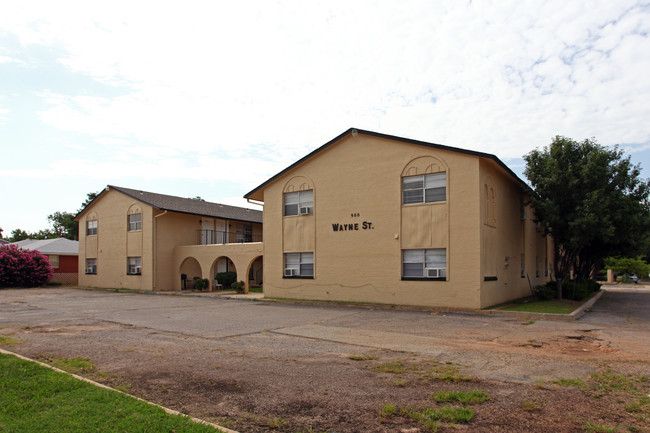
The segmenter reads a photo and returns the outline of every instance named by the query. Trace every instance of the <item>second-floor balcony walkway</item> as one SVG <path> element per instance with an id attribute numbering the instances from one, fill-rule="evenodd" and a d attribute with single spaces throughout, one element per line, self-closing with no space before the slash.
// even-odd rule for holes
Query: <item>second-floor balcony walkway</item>
<path id="1" fill-rule="evenodd" d="M 248 232 L 230 232 L 213 230 L 201 229 L 197 231 L 197 245 L 219 245 L 237 243 L 245 243 L 262 242 L 262 236 L 260 233 L 259 235 Z"/>

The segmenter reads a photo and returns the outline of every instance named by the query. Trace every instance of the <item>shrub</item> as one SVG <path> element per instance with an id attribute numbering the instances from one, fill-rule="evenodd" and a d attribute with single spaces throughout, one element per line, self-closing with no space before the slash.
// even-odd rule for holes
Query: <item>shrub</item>
<path id="1" fill-rule="evenodd" d="M 201 290 L 201 291 L 207 288 L 208 288 L 210 283 L 208 279 L 204 279 L 198 278 L 193 281 L 194 287 L 197 290 Z"/>
<path id="2" fill-rule="evenodd" d="M 557 290 L 555 281 L 551 281 L 543 285 L 539 285 L 535 286 L 532 290 L 533 296 L 539 300 L 548 300 L 553 299 L 556 295 Z"/>
<path id="3" fill-rule="evenodd" d="M 593 280 L 569 280 L 563 282 L 563 298 L 572 300 L 581 301 L 586 299 L 593 293 L 599 291 L 601 287 L 599 283 Z"/>
<path id="4" fill-rule="evenodd" d="M 229 288 L 233 287 L 231 286 L 236 280 L 237 275 L 236 272 L 219 272 L 221 273 L 217 273 L 216 278 L 218 283 L 222 285 L 223 285 L 224 288 Z"/>
<path id="5" fill-rule="evenodd" d="M 562 282 L 562 296 L 564 299 L 580 301 L 587 299 L 591 294 L 600 290 L 601 286 L 597 281 L 589 279 L 591 280 L 567 280 Z M 545 285 L 535 286 L 533 289 L 533 295 L 540 300 L 547 300 L 555 298 L 557 291 L 557 281 L 548 281 Z"/>
<path id="6" fill-rule="evenodd" d="M 28 250 L 24 250 L 13 245 L 5 245 L 0 248 L 0 287 L 31 287 L 43 285 L 53 276 L 53 271 L 48 259 L 38 251 Z"/>
<path id="7" fill-rule="evenodd" d="M 243 292 L 245 289 L 245 282 L 243 281 L 236 282 L 238 281 L 236 281 L 231 284 L 231 288 L 239 292 Z"/>

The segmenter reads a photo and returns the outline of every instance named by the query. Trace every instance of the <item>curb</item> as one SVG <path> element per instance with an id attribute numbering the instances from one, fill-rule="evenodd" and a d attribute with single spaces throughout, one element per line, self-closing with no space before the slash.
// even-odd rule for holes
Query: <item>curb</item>
<path id="1" fill-rule="evenodd" d="M 118 289 L 85 288 L 77 287 L 81 290 L 98 291 L 107 291 L 125 293 L 171 296 L 200 297 L 210 299 L 225 299 L 239 301 L 258 302 L 291 305 L 322 307 L 352 308 L 382 310 L 399 311 L 429 312 L 433 314 L 443 313 L 482 316 L 507 317 L 530 320 L 535 319 L 541 320 L 564 321 L 568 322 L 578 320 L 585 314 L 586 310 L 593 306 L 607 290 L 603 288 L 570 314 L 541 313 L 497 310 L 483 310 L 442 307 L 435 307 L 362 303 L 354 303 L 331 301 L 323 301 L 311 300 L 246 297 L 227 295 L 209 295 L 201 293 L 166 292 L 144 291 L 124 291 Z"/>
<path id="2" fill-rule="evenodd" d="M 137 400 L 159 408 L 171 415 L 180 415 L 188 418 L 196 423 L 210 426 L 224 433 L 240 433 L 238 432 L 207 421 L 184 414 L 180 412 L 154 403 L 116 389 L 83 377 L 60 369 L 39 361 L 32 359 L 4 349 L 0 348 L 0 353 L 13 356 L 26 361 L 32 362 L 57 372 L 65 374 L 76 379 L 90 384 L 95 386 L 122 394 Z"/>
<path id="3" fill-rule="evenodd" d="M 425 307 L 398 305 L 370 304 L 366 303 L 338 303 L 334 301 L 317 301 L 285 299 L 275 299 L 271 298 L 259 299 L 259 301 L 273 303 L 295 305 L 303 305 L 325 307 L 340 307 L 383 310 L 402 311 L 430 312 L 433 314 L 443 313 L 482 316 L 509 317 L 523 319 L 537 319 L 542 320 L 565 321 L 569 322 L 577 320 L 582 317 L 587 309 L 592 307 L 606 291 L 603 288 L 584 303 L 570 314 L 540 313 L 497 310 L 486 310 L 460 309 L 444 307 Z"/>

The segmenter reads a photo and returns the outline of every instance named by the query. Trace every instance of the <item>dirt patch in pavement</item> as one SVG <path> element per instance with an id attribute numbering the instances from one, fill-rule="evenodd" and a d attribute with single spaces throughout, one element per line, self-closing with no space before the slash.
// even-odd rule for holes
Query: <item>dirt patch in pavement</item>
<path id="1" fill-rule="evenodd" d="M 649 408 L 639 399 L 650 394 L 646 360 L 632 360 L 630 355 L 613 348 L 596 333 L 572 334 L 566 337 L 551 339 L 531 333 L 530 341 L 494 342 L 457 344 L 448 341 L 449 352 L 431 356 L 371 348 L 280 334 L 270 331 L 232 337 L 210 339 L 165 332 L 102 321 L 81 321 L 57 322 L 56 326 L 11 326 L 0 329 L 0 334 L 24 340 L 8 349 L 30 357 L 88 357 L 96 365 L 95 371 L 87 374 L 92 378 L 154 402 L 244 432 L 401 432 L 430 431 L 437 423 L 426 424 L 426 419 L 443 418 L 437 421 L 438 431 L 505 432 L 585 432 L 590 425 L 633 432 L 649 431 Z M 583 364 L 596 373 L 555 383 L 548 378 L 526 383 L 482 379 L 478 361 L 505 353 L 518 355 L 517 368 L 525 370 L 527 362 L 546 363 L 558 358 Z M 441 391 L 483 391 L 489 397 L 485 402 L 465 405 L 457 402 L 436 402 L 433 397 Z M 468 422 L 444 419 L 469 413 L 474 413 Z"/>

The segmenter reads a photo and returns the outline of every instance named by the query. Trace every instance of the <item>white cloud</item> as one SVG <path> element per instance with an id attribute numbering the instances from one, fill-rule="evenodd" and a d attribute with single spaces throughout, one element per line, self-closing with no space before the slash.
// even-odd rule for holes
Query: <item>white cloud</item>
<path id="1" fill-rule="evenodd" d="M 578 139 L 595 135 L 602 143 L 646 143 L 650 138 L 649 78 L 650 62 L 650 10 L 634 1 L 546 2 L 411 2 L 379 4 L 372 2 L 220 2 L 192 1 L 182 5 L 164 2 L 48 3 L 13 2 L 0 19 L 0 28 L 16 36 L 22 44 L 55 47 L 64 53 L 57 61 L 72 73 L 115 87 L 117 94 L 69 92 L 35 89 L 47 106 L 38 110 L 42 123 L 66 132 L 88 136 L 89 146 L 101 150 L 102 160 L 86 159 L 86 169 L 66 167 L 79 174 L 135 172 L 137 165 L 145 178 L 154 178 L 173 165 L 183 166 L 180 176 L 192 177 L 188 161 L 235 160 L 261 170 L 260 177 L 269 176 L 351 126 L 498 154 L 503 159 L 518 157 L 561 133 Z"/>

